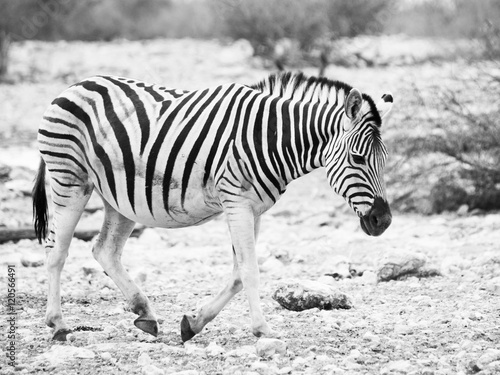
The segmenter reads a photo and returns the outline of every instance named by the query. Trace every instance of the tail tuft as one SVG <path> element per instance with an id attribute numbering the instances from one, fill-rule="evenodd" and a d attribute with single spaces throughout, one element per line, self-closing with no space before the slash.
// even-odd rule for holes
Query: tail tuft
<path id="1" fill-rule="evenodd" d="M 34 227 L 37 239 L 41 245 L 42 240 L 46 238 L 47 231 L 48 225 L 48 206 L 45 185 L 45 162 L 41 159 L 38 172 L 35 178 L 35 183 L 32 190 L 33 212 Z"/>

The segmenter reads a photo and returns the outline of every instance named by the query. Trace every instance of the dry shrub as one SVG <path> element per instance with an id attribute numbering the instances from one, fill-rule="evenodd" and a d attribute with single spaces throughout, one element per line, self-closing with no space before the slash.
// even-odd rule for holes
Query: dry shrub
<path id="1" fill-rule="evenodd" d="M 224 34 L 234 39 L 245 38 L 253 45 L 256 54 L 263 56 L 272 56 L 276 45 L 283 39 L 296 40 L 301 51 L 308 52 L 316 48 L 327 39 L 333 39 L 343 36 L 352 36 L 380 31 L 383 27 L 384 13 L 392 9 L 393 0 L 256 0 L 249 1 L 234 0 L 215 0 L 216 8 L 224 24 Z"/>
<path id="2" fill-rule="evenodd" d="M 413 136 L 401 135 L 392 141 L 400 146 L 398 151 L 403 154 L 407 165 L 411 165 L 411 175 L 399 176 L 394 180 L 403 178 L 410 187 L 395 199 L 400 208 L 421 211 L 417 208 L 425 206 L 424 212 L 429 213 L 455 210 L 465 203 L 470 209 L 491 210 L 500 210 L 500 101 L 500 76 L 495 76 L 492 71 L 500 72 L 500 63 L 488 63 L 482 65 L 475 79 L 460 82 L 454 90 L 441 87 L 432 96 L 439 99 L 433 103 L 424 103 L 440 115 L 427 118 L 430 128 L 427 134 L 418 134 Z M 422 200 L 428 200 L 427 204 L 422 204 Z"/>

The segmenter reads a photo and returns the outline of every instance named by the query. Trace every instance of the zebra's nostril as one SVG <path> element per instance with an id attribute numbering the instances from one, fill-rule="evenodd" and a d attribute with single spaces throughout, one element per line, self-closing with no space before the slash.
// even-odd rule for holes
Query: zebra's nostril
<path id="1" fill-rule="evenodd" d="M 372 214 L 370 218 L 371 220 L 372 225 L 376 227 L 377 227 L 379 223 L 379 220 L 377 216 L 378 215 Z"/>

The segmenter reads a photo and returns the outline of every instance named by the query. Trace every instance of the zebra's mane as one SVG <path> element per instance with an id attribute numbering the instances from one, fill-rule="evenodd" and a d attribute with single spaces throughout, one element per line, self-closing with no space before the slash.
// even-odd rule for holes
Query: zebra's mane
<path id="1" fill-rule="evenodd" d="M 302 73 L 285 72 L 272 74 L 265 79 L 249 87 L 270 95 L 274 95 L 282 97 L 286 99 L 293 99 L 304 100 L 311 103 L 327 103 L 331 100 L 337 100 L 337 92 L 341 90 L 347 95 L 353 87 L 343 82 L 322 77 L 307 76 Z M 362 97 L 368 104 L 374 120 L 377 126 L 381 126 L 381 119 L 373 99 L 368 95 L 363 93 Z"/>

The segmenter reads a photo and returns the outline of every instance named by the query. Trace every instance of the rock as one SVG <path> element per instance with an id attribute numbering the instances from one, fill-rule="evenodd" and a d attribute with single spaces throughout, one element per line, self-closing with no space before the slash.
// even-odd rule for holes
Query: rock
<path id="1" fill-rule="evenodd" d="M 307 366 L 306 365 L 310 362 L 308 358 L 300 357 L 296 357 L 293 361 L 292 366 L 294 368 Z"/>
<path id="2" fill-rule="evenodd" d="M 8 179 L 12 170 L 12 169 L 10 166 L 2 164 L 0 164 L 0 181 Z"/>
<path id="3" fill-rule="evenodd" d="M 345 359 L 347 361 L 353 362 L 357 362 L 359 358 L 360 358 L 362 354 L 361 353 L 358 349 L 352 349 L 349 354 Z"/>
<path id="4" fill-rule="evenodd" d="M 348 258 L 343 256 L 338 256 L 331 259 L 328 263 L 328 271 L 325 275 L 330 276 L 337 280 L 351 277 L 351 272 Z"/>
<path id="5" fill-rule="evenodd" d="M 471 267 L 471 262 L 463 258 L 458 255 L 452 255 L 454 256 L 449 256 L 443 259 L 441 263 L 441 273 L 444 275 L 450 275 L 463 272 L 462 271 Z"/>
<path id="6" fill-rule="evenodd" d="M 353 307 L 351 299 L 345 294 L 340 292 L 332 286 L 309 280 L 288 280 L 279 284 L 277 289 L 271 297 L 275 300 L 282 306 L 287 309 L 295 311 L 302 311 L 307 309 L 316 308 L 328 310 L 337 309 L 349 309 Z"/>
<path id="7" fill-rule="evenodd" d="M 225 353 L 225 349 L 217 344 L 216 342 L 209 342 L 211 343 L 207 346 L 205 350 L 208 356 L 219 356 L 224 354 Z"/>
<path id="8" fill-rule="evenodd" d="M 170 373 L 172 375 L 201 375 L 199 374 L 201 373 L 196 370 L 184 370 L 182 371 Z"/>
<path id="9" fill-rule="evenodd" d="M 85 348 L 77 347 L 62 345 L 54 345 L 46 352 L 38 356 L 37 359 L 41 361 L 47 360 L 51 365 L 56 366 L 61 364 L 67 361 L 81 359 L 91 359 L 95 357 L 94 352 L 90 350 Z"/>
<path id="10" fill-rule="evenodd" d="M 251 369 L 257 371 L 257 374 L 264 375 L 274 375 L 276 374 L 278 370 L 277 366 L 271 363 L 267 362 L 262 362 L 256 361 L 251 364 Z"/>
<path id="11" fill-rule="evenodd" d="M 103 273 L 102 268 L 99 267 L 99 265 L 92 264 L 88 264 L 83 266 L 82 265 L 82 270 L 85 277 L 90 276 L 95 277 Z"/>
<path id="12" fill-rule="evenodd" d="M 139 366 L 144 366 L 149 365 L 153 362 L 152 361 L 150 357 L 146 352 L 142 352 L 138 357 L 138 358 L 137 362 Z"/>
<path id="13" fill-rule="evenodd" d="M 115 307 L 106 311 L 107 315 L 116 315 L 123 314 L 125 311 L 123 307 L 119 305 L 120 306 L 115 306 Z"/>
<path id="14" fill-rule="evenodd" d="M 206 356 L 206 354 L 205 350 L 193 344 L 189 343 L 184 343 L 185 353 L 187 355 L 192 355 L 204 357 Z"/>
<path id="15" fill-rule="evenodd" d="M 385 254 L 381 260 L 379 260 L 379 264 L 377 268 L 377 272 L 378 280 L 381 281 L 395 280 L 406 275 L 416 274 L 421 267 L 425 265 L 426 261 L 425 255 L 419 253 L 407 251 L 393 251 Z"/>
<path id="16" fill-rule="evenodd" d="M 484 369 L 488 368 L 488 367 L 492 362 L 499 361 L 500 359 L 500 351 L 499 349 L 495 349 L 489 348 L 481 355 L 477 361 L 477 365 L 481 370 Z"/>
<path id="17" fill-rule="evenodd" d="M 367 331 L 363 336 L 363 340 L 376 343 L 376 342 L 380 342 L 380 337 L 376 335 L 369 331 Z"/>
<path id="18" fill-rule="evenodd" d="M 130 331 L 133 325 L 132 324 L 130 320 L 126 319 L 123 319 L 116 323 L 116 328 L 121 329 L 128 331 Z"/>
<path id="19" fill-rule="evenodd" d="M 493 294 L 500 295 L 500 277 L 496 277 L 487 281 L 485 285 L 486 289 L 487 290 L 493 293 Z"/>
<path id="20" fill-rule="evenodd" d="M 150 364 L 142 367 L 141 372 L 141 374 L 148 375 L 163 375 L 164 373 L 164 371 L 157 367 L 151 364 Z"/>
<path id="21" fill-rule="evenodd" d="M 258 356 L 268 358 L 274 355 L 274 354 L 278 354 L 285 355 L 287 346 L 285 342 L 281 340 L 272 338 L 260 338 L 257 342 L 255 346 L 256 350 Z"/>
<path id="22" fill-rule="evenodd" d="M 322 371 L 325 373 L 333 375 L 341 375 L 345 374 L 345 370 L 342 369 L 334 365 L 328 365 L 324 367 L 323 366 Z"/>
<path id="23" fill-rule="evenodd" d="M 465 216 L 469 211 L 469 206 L 465 204 L 463 204 L 458 208 L 456 212 L 458 216 Z"/>
<path id="24" fill-rule="evenodd" d="M 104 353 L 100 353 L 100 357 L 105 360 L 110 360 L 112 359 L 112 355 L 108 352 L 102 352 Z"/>
<path id="25" fill-rule="evenodd" d="M 273 256 L 271 256 L 261 264 L 259 268 L 261 272 L 272 273 L 278 273 L 282 272 L 285 267 L 285 266 L 281 261 L 277 259 Z"/>
<path id="26" fill-rule="evenodd" d="M 256 350 L 254 346 L 249 345 L 245 345 L 238 348 L 232 350 L 226 353 L 225 357 L 246 357 L 255 356 L 256 358 Z"/>
<path id="27" fill-rule="evenodd" d="M 413 331 L 412 327 L 409 326 L 404 324 L 396 324 L 394 327 L 394 333 L 400 335 L 408 335 L 413 333 Z"/>
<path id="28" fill-rule="evenodd" d="M 368 270 L 363 273 L 363 275 L 359 278 L 359 282 L 364 285 L 375 285 L 378 283 L 378 279 L 377 275 L 374 271 Z"/>
<path id="29" fill-rule="evenodd" d="M 410 361 L 400 360 L 396 361 L 394 361 L 389 363 L 381 369 L 380 374 L 389 374 L 391 373 L 406 374 L 414 370 L 414 367 Z"/>
<path id="30" fill-rule="evenodd" d="M 279 375 L 292 374 L 293 368 L 294 367 L 287 366 L 278 370 L 277 373 Z"/>
<path id="31" fill-rule="evenodd" d="M 24 254 L 21 258 L 21 264 L 25 267 L 39 267 L 43 266 L 45 257 L 44 255 L 37 253 L 27 253 L 29 254 Z"/>

